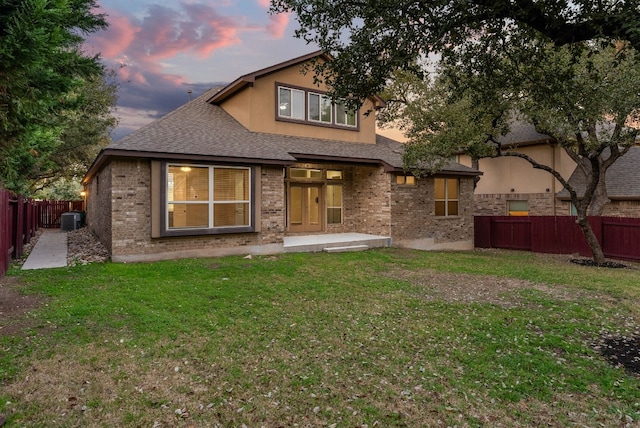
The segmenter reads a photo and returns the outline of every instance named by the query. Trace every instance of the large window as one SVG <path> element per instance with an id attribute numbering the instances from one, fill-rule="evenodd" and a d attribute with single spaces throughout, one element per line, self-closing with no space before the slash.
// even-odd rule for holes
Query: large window
<path id="1" fill-rule="evenodd" d="M 212 230 L 230 228 L 247 227 L 251 226 L 251 202 L 250 187 L 251 173 L 249 168 L 209 166 L 177 165 L 167 164 L 166 185 L 167 192 L 166 203 L 166 230 L 173 231 L 199 229 L 208 229 Z"/>
<path id="2" fill-rule="evenodd" d="M 277 118 L 284 120 L 289 120 L 302 121 L 310 124 L 326 126 L 333 126 L 343 128 L 357 128 L 357 111 L 348 109 L 343 102 L 332 103 L 331 98 L 324 94 L 317 92 L 277 85 Z"/>
<path id="3" fill-rule="evenodd" d="M 434 178 L 435 192 L 435 216 L 458 216 L 459 200 L 459 180 L 450 178 Z"/>

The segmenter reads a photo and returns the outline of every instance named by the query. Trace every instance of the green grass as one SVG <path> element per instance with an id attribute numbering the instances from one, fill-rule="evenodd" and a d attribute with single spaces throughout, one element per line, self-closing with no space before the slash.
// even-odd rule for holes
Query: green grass
<path id="1" fill-rule="evenodd" d="M 25 283 L 24 292 L 48 297 L 45 305 L 22 320 L 26 329 L 22 335 L 2 338 L 0 411 L 9 426 L 237 426 L 439 426 L 551 425 L 620 426 L 640 421 L 640 378 L 608 364 L 592 347 L 604 333 L 632 334 L 640 324 L 640 271 L 588 268 L 567 263 L 560 258 L 519 252 L 430 253 L 389 249 L 355 253 L 333 254 L 290 254 L 273 257 L 196 259 L 140 264 L 100 264 L 42 271 L 10 271 Z"/>

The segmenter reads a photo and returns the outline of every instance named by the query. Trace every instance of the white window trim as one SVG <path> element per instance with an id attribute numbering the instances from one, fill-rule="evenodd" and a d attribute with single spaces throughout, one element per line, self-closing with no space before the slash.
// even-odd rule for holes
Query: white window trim
<path id="1" fill-rule="evenodd" d="M 293 95 L 295 91 L 302 94 L 303 104 L 309 103 L 305 99 L 306 94 L 304 90 L 289 87 L 278 85 L 278 116 L 286 119 L 304 121 L 306 120 L 305 113 L 306 109 L 304 104 L 302 107 L 303 117 L 296 117 L 294 114 L 294 99 Z M 282 103 L 280 96 L 280 90 L 286 90 L 290 91 L 290 101 L 291 105 L 290 107 L 291 115 L 287 116 L 282 114 L 280 107 Z"/>
<path id="2" fill-rule="evenodd" d="M 334 122 L 336 126 L 342 127 L 353 128 L 357 128 L 358 126 L 358 115 L 356 110 L 354 113 L 354 117 L 355 121 L 354 125 L 351 125 L 347 123 L 342 123 L 338 122 L 338 117 L 337 110 L 340 106 L 344 106 L 345 110 L 345 121 L 347 117 L 349 110 L 347 110 L 345 105 L 343 101 L 336 103 L 333 104 L 334 116 L 335 117 Z"/>
<path id="3" fill-rule="evenodd" d="M 327 100 L 331 101 L 329 97 L 325 94 L 309 91 L 307 93 L 307 115 L 308 121 L 318 123 L 330 125 L 334 123 L 334 105 L 332 102 L 331 104 L 329 121 L 322 120 L 322 112 L 323 100 Z M 316 95 L 318 98 L 318 115 L 319 119 L 312 119 L 311 116 L 311 106 L 312 108 L 311 97 Z"/>

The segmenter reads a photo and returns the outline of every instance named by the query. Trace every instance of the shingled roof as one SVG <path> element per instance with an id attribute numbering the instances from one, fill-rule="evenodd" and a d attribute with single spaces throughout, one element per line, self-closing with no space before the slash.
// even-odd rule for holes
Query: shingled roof
<path id="1" fill-rule="evenodd" d="M 616 162 L 610 166 L 606 173 L 606 184 L 607 194 L 610 199 L 626 200 L 631 199 L 640 199 L 640 174 L 638 174 L 638 169 L 640 165 L 640 147 L 636 146 L 630 149 L 625 155 L 616 160 Z M 576 190 L 579 196 L 583 194 L 586 187 L 586 177 L 580 168 L 576 168 L 570 177 L 569 182 Z M 557 193 L 557 196 L 562 199 L 568 199 L 570 196 L 568 190 L 564 189 Z"/>
<path id="2" fill-rule="evenodd" d="M 375 144 L 358 143 L 255 132 L 248 130 L 219 106 L 207 102 L 220 90 L 212 89 L 163 117 L 112 143 L 101 152 L 85 177 L 86 182 L 110 157 L 127 157 L 218 162 L 235 162 L 249 164 L 276 164 L 289 165 L 301 160 L 345 161 L 358 163 L 383 165 L 387 171 L 402 170 L 403 166 L 402 158 L 403 144 L 377 134 Z M 442 170 L 441 174 L 472 175 L 481 174 L 477 170 L 452 162 Z"/>

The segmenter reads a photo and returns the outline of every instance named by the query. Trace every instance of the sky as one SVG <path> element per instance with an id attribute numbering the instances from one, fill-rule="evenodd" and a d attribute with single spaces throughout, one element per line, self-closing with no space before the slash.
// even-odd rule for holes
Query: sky
<path id="1" fill-rule="evenodd" d="M 269 0 L 99 0 L 100 9 L 96 12 L 106 14 L 109 28 L 88 36 L 84 48 L 89 55 L 99 53 L 105 65 L 117 71 L 119 87 L 116 113 L 120 123 L 111 136 L 116 140 L 188 102 L 190 95 L 194 98 L 210 88 L 226 84 L 243 75 L 318 50 L 317 46 L 309 45 L 293 36 L 297 23 L 294 16 L 286 14 L 269 15 Z"/>

